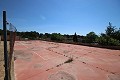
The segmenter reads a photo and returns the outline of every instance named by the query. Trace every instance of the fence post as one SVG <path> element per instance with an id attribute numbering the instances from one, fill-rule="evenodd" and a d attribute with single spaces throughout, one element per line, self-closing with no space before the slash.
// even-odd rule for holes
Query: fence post
<path id="1" fill-rule="evenodd" d="M 6 21 L 6 11 L 3 11 L 3 25 L 4 37 L 4 58 L 5 66 L 4 64 L 5 68 L 5 75 L 4 80 L 9 80 L 8 74 L 9 70 L 8 65 L 8 58 L 7 45 L 7 34 Z"/>

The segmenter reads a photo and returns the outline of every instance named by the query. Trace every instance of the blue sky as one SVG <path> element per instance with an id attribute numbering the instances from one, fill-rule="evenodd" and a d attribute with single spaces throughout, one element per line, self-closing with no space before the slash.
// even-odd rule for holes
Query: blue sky
<path id="1" fill-rule="evenodd" d="M 16 27 L 18 31 L 37 31 L 40 33 L 52 33 L 57 32 L 55 33 L 70 34 L 74 34 L 75 32 L 80 35 L 85 35 L 90 32 L 93 31 L 97 34 L 100 34 L 101 32 L 105 32 L 105 30 L 108 24 L 108 22 L 110 22 L 115 26 L 118 28 L 120 27 L 120 0 L 0 0 L 0 22 L 2 21 L 2 11 L 5 10 L 7 11 L 7 18 L 8 22 L 10 22 Z M 2 28 L 2 24 L 0 23 L 0 28 Z"/>

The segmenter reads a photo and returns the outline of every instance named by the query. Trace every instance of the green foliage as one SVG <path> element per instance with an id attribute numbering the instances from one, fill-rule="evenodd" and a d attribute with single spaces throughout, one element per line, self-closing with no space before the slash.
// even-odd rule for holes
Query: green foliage
<path id="1" fill-rule="evenodd" d="M 32 32 L 17 32 L 17 35 L 22 37 L 23 38 L 27 38 L 33 40 L 37 39 L 39 37 L 39 33 L 35 31 L 30 31 Z"/>
<path id="2" fill-rule="evenodd" d="M 82 36 L 78 35 L 75 33 L 74 35 L 70 35 L 66 34 L 62 35 L 59 33 L 55 33 L 49 34 L 51 33 L 44 33 L 46 34 L 40 33 L 39 35 L 39 33 L 35 31 L 27 32 L 17 32 L 17 36 L 19 36 L 23 38 L 26 38 L 34 40 L 37 39 L 46 40 L 51 41 L 49 40 L 60 42 L 72 43 L 75 42 L 88 43 L 92 44 L 90 43 L 97 43 L 97 45 L 101 44 L 100 45 L 117 46 L 120 45 L 120 28 L 118 29 L 109 22 L 109 24 L 106 29 L 105 32 L 106 33 L 102 33 L 98 38 L 98 35 L 95 34 L 95 32 L 89 32 L 86 36 Z M 0 36 L 2 32 L 2 31 L 0 28 Z M 8 30 L 8 34 L 9 36 L 9 32 Z"/>
<path id="3" fill-rule="evenodd" d="M 111 38 L 108 40 L 108 45 L 113 46 L 119 46 L 120 45 L 119 40 Z"/>
<path id="4" fill-rule="evenodd" d="M 120 41 L 120 27 L 119 30 L 115 31 L 113 38 L 114 38 Z"/>
<path id="5" fill-rule="evenodd" d="M 119 40 L 112 38 L 109 36 L 100 36 L 98 40 L 98 43 L 102 45 L 113 46 L 119 46 L 120 45 Z"/>
<path id="6" fill-rule="evenodd" d="M 91 32 L 87 34 L 86 37 L 86 42 L 89 43 L 94 43 L 95 42 L 97 37 L 99 37 L 94 33 L 96 32 Z"/>
<path id="7" fill-rule="evenodd" d="M 112 38 L 116 39 L 120 41 L 120 27 L 118 30 L 114 25 L 113 27 L 109 21 L 109 25 L 106 30 L 106 35 L 111 37 Z"/>
<path id="8" fill-rule="evenodd" d="M 84 41 L 88 43 L 92 43 L 97 42 L 101 45 L 113 46 L 117 46 L 120 45 L 120 28 L 118 31 L 117 29 L 114 25 L 113 27 L 112 25 L 109 21 L 109 25 L 105 31 L 107 31 L 105 33 L 101 33 L 101 36 L 99 37 L 93 32 L 88 33 L 85 38 Z"/>
<path id="9" fill-rule="evenodd" d="M 101 36 L 99 37 L 97 42 L 101 45 L 108 45 L 107 37 L 103 37 Z"/>
<path id="10" fill-rule="evenodd" d="M 109 25 L 105 31 L 106 31 L 105 35 L 103 32 L 101 35 L 97 40 L 98 43 L 102 45 L 113 46 L 119 46 L 120 44 L 120 28 L 118 31 L 117 28 L 116 29 L 114 25 L 113 27 L 109 21 Z"/>
<path id="11" fill-rule="evenodd" d="M 46 38 L 50 38 L 51 35 L 49 33 L 45 33 Z"/>
<path id="12" fill-rule="evenodd" d="M 109 37 L 114 37 L 114 34 L 116 30 L 114 26 L 112 26 L 112 25 L 109 21 L 109 25 L 106 30 L 106 35 L 111 36 Z"/>
<path id="13" fill-rule="evenodd" d="M 43 37 L 43 33 L 40 33 L 39 36 L 39 38 L 42 38 Z"/>
<path id="14" fill-rule="evenodd" d="M 78 40 L 76 32 L 75 33 L 73 36 L 73 42 L 78 42 Z"/>
<path id="15" fill-rule="evenodd" d="M 56 41 L 64 41 L 64 37 L 59 33 L 52 33 L 51 36 L 51 40 Z"/>

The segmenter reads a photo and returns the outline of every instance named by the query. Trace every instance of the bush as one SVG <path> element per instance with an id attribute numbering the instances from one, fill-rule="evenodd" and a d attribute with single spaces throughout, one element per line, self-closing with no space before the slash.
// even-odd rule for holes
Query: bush
<path id="1" fill-rule="evenodd" d="M 116 39 L 112 38 L 108 36 L 102 37 L 103 36 L 99 37 L 98 42 L 98 43 L 102 45 L 115 46 L 119 46 L 120 45 L 120 41 Z"/>
<path id="2" fill-rule="evenodd" d="M 119 40 L 111 38 L 108 40 L 108 45 L 113 46 L 119 46 L 120 45 Z"/>
<path id="3" fill-rule="evenodd" d="M 95 42 L 97 37 L 99 37 L 94 33 L 96 32 L 91 32 L 87 34 L 86 37 L 86 42 L 89 43 L 94 43 Z"/>
<path id="4" fill-rule="evenodd" d="M 51 40 L 56 41 L 64 41 L 64 37 L 60 34 L 56 33 L 52 33 L 51 36 Z"/>
<path id="5" fill-rule="evenodd" d="M 66 63 L 71 63 L 73 60 L 74 59 L 70 57 L 67 61 L 63 62 Z"/>

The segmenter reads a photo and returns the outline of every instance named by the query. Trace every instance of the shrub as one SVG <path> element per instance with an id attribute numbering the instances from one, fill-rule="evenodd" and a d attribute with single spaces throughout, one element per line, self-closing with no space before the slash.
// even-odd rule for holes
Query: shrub
<path id="1" fill-rule="evenodd" d="M 56 33 L 52 33 L 51 36 L 51 40 L 56 41 L 63 41 L 64 39 L 64 37 L 60 34 Z"/>
<path id="2" fill-rule="evenodd" d="M 73 61 L 73 58 L 69 58 L 68 60 L 63 63 L 69 63 Z"/>
<path id="3" fill-rule="evenodd" d="M 113 46 L 119 46 L 120 45 L 119 40 L 111 38 L 108 40 L 108 45 Z"/>
<path id="4" fill-rule="evenodd" d="M 102 37 L 103 36 L 99 37 L 98 42 L 98 43 L 102 45 L 115 46 L 119 46 L 120 45 L 120 41 L 116 39 L 112 38 L 108 36 Z"/>

